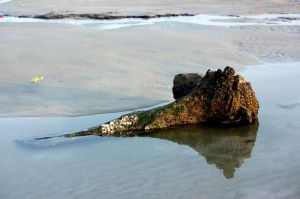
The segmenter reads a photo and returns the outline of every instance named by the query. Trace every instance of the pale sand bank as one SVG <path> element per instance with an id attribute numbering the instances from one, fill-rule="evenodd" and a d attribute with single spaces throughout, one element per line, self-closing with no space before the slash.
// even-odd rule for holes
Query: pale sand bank
<path id="1" fill-rule="evenodd" d="M 128 1 L 120 0 L 42 0 L 14 0 L 0 5 L 0 12 L 11 14 L 42 14 L 50 12 L 62 13 L 66 12 L 75 13 L 104 13 L 111 12 L 111 14 L 153 14 L 176 13 L 212 14 L 254 14 L 261 13 L 259 14 L 268 13 L 299 13 L 300 9 L 299 1 L 291 0 L 265 0 L 261 1 L 257 0 L 244 0 L 240 1 L 236 0 L 177 0 L 153 0 L 155 1 L 139 0 Z"/>
<path id="2" fill-rule="evenodd" d="M 75 115 L 110 112 L 133 109 L 158 103 L 165 100 L 172 100 L 171 85 L 175 74 L 185 72 L 204 72 L 209 68 L 215 69 L 229 64 L 240 70 L 245 66 L 266 61 L 277 62 L 289 60 L 299 60 L 300 50 L 298 46 L 300 41 L 299 26 L 262 27 L 243 27 L 227 28 L 168 23 L 134 27 L 110 31 L 68 25 L 46 24 L 6 24 L 0 24 L 0 57 L 1 63 L 0 72 L 1 76 L 0 83 L 0 116 L 36 116 L 59 115 Z M 43 75 L 46 79 L 36 84 L 29 83 L 29 79 L 36 75 Z"/>
<path id="3" fill-rule="evenodd" d="M 232 28 L 195 25 L 167 22 L 153 25 L 133 27 L 110 31 L 63 24 L 27 24 L 0 23 L 0 117 L 66 115 L 75 115 L 101 113 L 135 109 L 141 107 L 148 106 L 172 99 L 171 87 L 174 75 L 183 72 L 204 72 L 209 68 L 215 69 L 227 65 L 233 66 L 239 70 L 244 66 L 259 63 L 265 61 L 290 61 L 299 60 L 299 26 L 263 27 L 236 27 Z M 52 0 L 14 0 L 0 5 L 0 12 L 8 14 L 44 14 L 48 12 L 65 13 L 100 13 L 140 15 L 144 14 L 185 13 L 201 13 L 221 15 L 234 14 L 293 13 L 299 13 L 299 2 L 290 0 L 238 1 L 223 1 L 219 0 L 201 1 L 186 1 L 172 0 L 147 2 L 149 1 L 68 0 L 64 1 Z M 36 75 L 43 75 L 46 79 L 36 84 L 29 83 L 29 79 Z"/>

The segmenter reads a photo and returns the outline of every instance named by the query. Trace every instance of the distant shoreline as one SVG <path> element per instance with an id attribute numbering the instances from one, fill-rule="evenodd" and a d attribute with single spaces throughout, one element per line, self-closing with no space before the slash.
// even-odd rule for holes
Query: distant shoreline
<path id="1" fill-rule="evenodd" d="M 181 14 L 134 15 L 124 15 L 102 14 L 63 14 L 47 13 L 49 14 L 37 15 L 22 15 L 18 16 L 8 15 L 2 15 L 1 18 L 0 23 L 50 23 L 65 24 L 83 26 L 90 28 L 104 29 L 109 30 L 129 27 L 133 26 L 150 25 L 158 23 L 183 23 L 210 26 L 237 27 L 238 26 L 276 26 L 280 25 L 289 26 L 300 26 L 300 14 L 275 14 L 253 15 L 209 15 L 201 14 L 197 15 L 185 13 Z"/>
<path id="2" fill-rule="evenodd" d="M 122 16 L 128 15 L 137 16 L 146 15 L 144 16 L 153 15 L 162 15 L 166 13 L 175 13 L 173 14 L 187 13 L 196 14 L 196 13 L 216 15 L 250 15 L 272 13 L 299 13 L 299 3 L 292 0 L 284 0 L 269 2 L 271 1 L 252 1 L 248 0 L 242 4 L 238 1 L 234 0 L 225 1 L 219 0 L 202 1 L 198 0 L 194 1 L 186 0 L 166 0 L 150 2 L 145 0 L 119 1 L 117 0 L 69 0 L 45 0 L 41 1 L 33 0 L 30 1 L 26 0 L 14 0 L 9 2 L 9 0 L 1 0 L 3 5 L 1 5 L 0 12 L 7 14 L 18 15 L 39 15 L 50 12 L 67 14 L 72 13 L 88 14 L 99 13 L 111 13 Z"/>

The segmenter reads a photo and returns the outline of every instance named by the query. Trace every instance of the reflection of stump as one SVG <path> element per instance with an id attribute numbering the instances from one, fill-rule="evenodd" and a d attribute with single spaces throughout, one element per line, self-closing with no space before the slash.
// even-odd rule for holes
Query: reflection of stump
<path id="1" fill-rule="evenodd" d="M 244 162 L 244 158 L 250 158 L 252 149 L 255 143 L 258 126 L 258 121 L 255 124 L 237 128 L 224 128 L 202 127 L 185 127 L 173 129 L 165 130 L 154 133 L 149 136 L 153 137 L 168 140 L 175 142 L 179 144 L 183 144 L 189 146 L 207 159 L 207 163 L 216 165 L 216 167 L 222 170 L 225 177 L 227 178 L 231 178 L 234 176 L 235 170 L 241 166 Z"/>

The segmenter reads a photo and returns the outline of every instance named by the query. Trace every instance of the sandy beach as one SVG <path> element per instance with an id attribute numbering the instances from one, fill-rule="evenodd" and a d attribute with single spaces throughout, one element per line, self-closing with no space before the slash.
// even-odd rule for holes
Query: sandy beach
<path id="1" fill-rule="evenodd" d="M 225 15 L 232 14 L 253 14 L 276 13 L 299 13 L 300 5 L 298 0 L 265 0 L 261 1 L 257 0 L 244 0 L 240 1 L 234 0 L 189 0 L 164 0 L 160 1 L 156 0 L 155 1 L 139 0 L 128 1 L 116 0 L 63 0 L 65 1 L 57 0 L 14 0 L 0 6 L 0 12 L 12 14 L 44 14 L 48 12 L 65 13 L 63 12 L 76 13 L 107 13 L 109 12 L 113 14 L 155 14 L 174 13 L 217 14 Z"/>
<path id="2" fill-rule="evenodd" d="M 173 22 L 166 22 L 146 25 L 132 26 L 110 30 L 101 29 L 91 26 L 80 26 L 68 24 L 46 23 L 0 23 L 0 71 L 1 75 L 0 84 L 0 117 L 33 116 L 70 116 L 114 112 L 135 109 L 145 107 L 172 100 L 171 86 L 174 75 L 186 72 L 204 72 L 210 68 L 214 69 L 230 65 L 240 71 L 251 65 L 266 62 L 298 61 L 300 52 L 298 45 L 300 41 L 300 26 L 274 26 L 266 23 L 265 25 L 223 27 Z M 134 1 L 126 3 L 121 1 L 62 1 L 30 1 L 15 0 L 0 5 L 0 12 L 7 14 L 41 14 L 52 11 L 58 13 L 68 11 L 72 13 L 94 13 L 113 12 L 125 14 L 138 14 L 178 12 L 218 14 L 258 14 L 270 12 L 281 13 L 299 13 L 299 5 L 294 1 L 246 1 L 242 4 L 235 1 L 226 4 L 222 1 L 169 1 L 148 3 L 144 1 L 138 3 Z M 29 81 L 35 75 L 41 75 L 46 78 L 42 81 L 34 84 Z"/>
<path id="3" fill-rule="evenodd" d="M 254 199 L 258 198 L 283 199 L 298 199 L 300 195 L 300 133 L 300 47 L 300 0 L 152 0 L 0 0 L 0 198 L 5 199 L 73 199 L 77 198 L 98 199 Z M 208 73 L 194 89 L 191 94 L 183 98 L 184 102 L 192 104 L 192 108 L 169 104 L 173 99 L 172 93 L 173 77 L 179 73 L 204 73 L 209 69 L 215 70 L 231 65 L 240 76 L 233 76 L 234 70 L 227 68 L 224 72 Z M 170 124 L 174 119 L 186 118 L 182 123 L 174 123 L 174 128 L 160 129 L 132 137 L 112 137 L 119 134 L 99 134 L 99 128 L 117 132 L 119 127 L 142 126 L 162 113 L 163 104 L 171 109 L 171 117 L 166 117 L 165 124 Z M 123 116 L 133 110 L 146 110 L 148 106 L 158 112 L 148 113 L 140 112 L 140 117 Z M 228 126 L 234 117 L 239 123 L 244 116 L 250 124 Z M 119 18 L 114 20 L 94 20 L 93 15 Z M 186 117 L 201 114 L 209 119 Z M 201 122 L 212 124 L 226 124 L 226 126 L 210 126 Z M 114 122 L 120 117 L 124 119 L 121 123 Z M 200 124 L 191 126 L 186 125 L 193 122 Z M 89 13 L 89 17 L 79 17 Z M 50 19 L 44 16 L 57 16 Z M 152 15 L 151 19 L 143 20 Z"/>
<path id="4" fill-rule="evenodd" d="M 242 70 L 245 66 L 265 62 L 279 62 L 285 60 L 297 60 L 300 53 L 296 40 L 300 42 L 299 27 L 261 27 L 229 28 L 200 26 L 181 24 L 167 24 L 133 27 L 116 30 L 97 30 L 67 25 L 43 24 L 1 24 L 0 42 L 1 76 L 1 116 L 36 116 L 59 115 L 74 115 L 111 112 L 134 109 L 159 103 L 168 100 L 172 100 L 171 86 L 174 75 L 185 72 L 204 72 L 210 68 L 214 69 L 228 65 L 234 66 L 238 70 Z M 46 79 L 34 85 L 29 81 L 34 75 L 43 75 Z"/>

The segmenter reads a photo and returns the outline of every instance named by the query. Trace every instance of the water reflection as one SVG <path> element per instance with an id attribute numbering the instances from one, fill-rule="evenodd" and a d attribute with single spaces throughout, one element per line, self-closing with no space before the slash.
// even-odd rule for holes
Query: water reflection
<path id="1" fill-rule="evenodd" d="M 224 128 L 191 126 L 165 130 L 154 133 L 148 136 L 172 141 L 176 143 L 186 145 L 191 147 L 201 155 L 206 158 L 207 164 L 214 164 L 218 168 L 222 170 L 225 177 L 230 178 L 234 177 L 234 174 L 237 168 L 241 166 L 246 158 L 250 158 L 252 150 L 255 144 L 258 127 L 258 121 L 255 124 L 242 127 L 234 128 Z"/>

